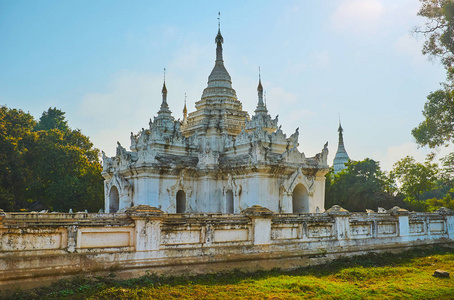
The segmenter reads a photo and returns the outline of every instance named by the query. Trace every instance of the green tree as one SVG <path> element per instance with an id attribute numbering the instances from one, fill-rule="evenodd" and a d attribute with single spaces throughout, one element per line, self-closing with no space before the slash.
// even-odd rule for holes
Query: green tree
<path id="1" fill-rule="evenodd" d="M 402 198 L 395 194 L 395 188 L 393 183 L 386 173 L 382 172 L 380 168 L 379 163 L 371 159 L 367 158 L 362 161 L 351 161 L 346 164 L 347 168 L 335 175 L 332 170 L 327 174 L 326 179 L 325 203 L 327 208 L 336 204 L 341 206 L 350 211 L 365 211 L 365 209 L 370 209 L 377 210 L 378 207 L 383 207 L 388 209 L 394 206 L 402 204 Z"/>
<path id="2" fill-rule="evenodd" d="M 31 115 L 20 110 L 0 107 L 0 208 L 7 210 L 16 210 L 20 207 L 26 207 L 29 200 L 27 196 L 26 184 L 33 176 L 24 158 L 36 138 L 32 131 L 36 123 Z"/>
<path id="3" fill-rule="evenodd" d="M 425 118 L 425 120 L 419 124 L 419 126 L 413 129 L 412 133 L 419 145 L 424 146 L 428 145 L 431 148 L 435 148 L 439 146 L 446 145 L 454 141 L 454 90 L 446 89 L 433 92 L 427 97 L 428 100 L 425 105 L 422 113 Z"/>
<path id="4" fill-rule="evenodd" d="M 66 211 L 70 208 L 81 211 L 86 209 L 90 211 L 98 211 L 103 205 L 103 179 L 101 175 L 101 165 L 99 161 L 99 150 L 94 148 L 88 137 L 84 136 L 80 131 L 70 129 L 64 117 L 64 112 L 54 108 L 44 112 L 39 122 L 34 121 L 32 116 L 21 111 L 6 108 L 2 108 L 0 118 L 0 208 L 10 211 L 29 208 L 32 203 L 39 203 L 55 211 Z"/>
<path id="5" fill-rule="evenodd" d="M 431 93 L 427 98 L 428 100 L 424 106 L 423 115 L 426 119 L 419 126 L 413 129 L 412 133 L 418 143 L 422 146 L 428 145 L 431 149 L 443 145 L 447 145 L 453 142 L 454 134 L 454 37 L 454 0 L 420 0 L 421 6 L 418 15 L 423 17 L 427 20 L 424 26 L 415 29 L 415 32 L 424 35 L 426 39 L 422 50 L 423 54 L 428 55 L 432 59 L 436 59 L 441 61 L 447 72 L 447 81 L 441 89 Z"/>
<path id="6" fill-rule="evenodd" d="M 64 132 L 66 132 L 70 130 L 66 120 L 65 119 L 65 113 L 58 109 L 54 108 L 50 108 L 42 114 L 38 123 L 35 128 L 35 130 L 47 130 L 58 129 Z"/>
<path id="7" fill-rule="evenodd" d="M 391 177 L 396 179 L 400 184 L 400 191 L 406 195 L 406 199 L 420 201 L 422 193 L 432 190 L 436 185 L 438 170 L 438 166 L 427 161 L 423 164 L 415 161 L 415 159 L 411 156 L 406 156 L 406 157 L 395 163 L 391 172 Z"/>
<path id="8" fill-rule="evenodd" d="M 418 13 L 419 16 L 426 18 L 426 22 L 423 27 L 416 28 L 414 32 L 424 35 L 426 39 L 422 51 L 423 55 L 428 55 L 432 59 L 439 59 L 442 63 L 447 71 L 448 80 L 452 82 L 454 73 L 454 0 L 420 0 L 421 4 L 421 7 Z"/>

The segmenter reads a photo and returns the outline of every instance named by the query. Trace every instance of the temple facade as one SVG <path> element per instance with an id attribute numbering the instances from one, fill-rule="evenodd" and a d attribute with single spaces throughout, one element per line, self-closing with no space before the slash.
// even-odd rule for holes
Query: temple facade
<path id="1" fill-rule="evenodd" d="M 350 159 L 345 149 L 343 138 L 343 129 L 339 120 L 339 124 L 338 133 L 339 133 L 338 148 L 334 159 L 333 162 L 334 173 L 336 174 L 343 170 L 347 168 L 345 164 L 345 163 L 349 162 Z"/>
<path id="2" fill-rule="evenodd" d="M 182 121 L 174 119 L 167 103 L 167 89 L 164 80 L 160 110 L 147 127 L 136 134 L 131 133 L 130 151 L 126 150 L 119 142 L 114 157 L 107 157 L 103 152 L 103 170 L 105 194 L 105 212 L 112 212 L 143 204 L 156 207 L 167 213 L 238 213 L 245 209 L 254 205 L 260 205 L 275 212 L 292 213 L 315 213 L 324 211 L 325 175 L 328 171 L 327 158 L 328 154 L 327 143 L 315 157 L 307 157 L 298 150 L 298 129 L 289 136 L 283 133 L 278 123 L 278 117 L 271 117 L 263 100 L 263 88 L 259 75 L 257 107 L 251 118 L 242 108 L 242 104 L 238 99 L 229 74 L 224 65 L 222 45 L 224 41 L 219 28 L 216 39 L 216 61 L 200 100 L 195 103 L 196 110 L 188 114 L 185 104 Z"/>

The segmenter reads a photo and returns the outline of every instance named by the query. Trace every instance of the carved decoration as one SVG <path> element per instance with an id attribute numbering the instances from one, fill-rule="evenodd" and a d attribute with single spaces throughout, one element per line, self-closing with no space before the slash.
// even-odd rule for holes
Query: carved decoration
<path id="1" fill-rule="evenodd" d="M 132 199 L 133 191 L 133 187 L 128 180 L 124 178 L 124 176 L 118 174 L 114 174 L 110 181 L 106 184 L 107 192 L 109 194 L 112 187 L 112 186 L 116 186 L 119 192 L 120 200 L 125 201 Z"/>
<path id="2" fill-rule="evenodd" d="M 286 194 L 290 197 L 293 193 L 294 188 L 299 184 L 303 184 L 306 188 L 307 190 L 308 196 L 313 196 L 314 192 L 315 178 L 312 176 L 307 176 L 302 173 L 302 168 L 300 167 L 282 183 L 281 188 L 281 192 Z"/>
<path id="3" fill-rule="evenodd" d="M 227 191 L 230 190 L 233 192 L 235 197 L 238 197 L 240 194 L 242 190 L 242 186 L 241 185 L 237 185 L 231 174 L 229 173 L 227 176 L 227 181 L 225 185 L 223 187 L 223 196 L 225 196 Z"/>
<path id="4" fill-rule="evenodd" d="M 175 184 L 167 188 L 167 190 L 169 194 L 171 200 L 175 198 L 177 193 L 179 190 L 183 190 L 185 193 L 187 198 L 190 198 L 192 194 L 193 189 L 188 182 L 186 182 L 184 178 L 185 176 L 185 170 L 182 170 L 179 175 L 179 178 Z"/>
<path id="5" fill-rule="evenodd" d="M 282 156 L 284 161 L 290 163 L 294 163 L 299 164 L 304 163 L 305 159 L 305 157 L 304 153 L 300 153 L 298 149 L 295 147 L 296 148 L 292 148 L 285 152 Z"/>

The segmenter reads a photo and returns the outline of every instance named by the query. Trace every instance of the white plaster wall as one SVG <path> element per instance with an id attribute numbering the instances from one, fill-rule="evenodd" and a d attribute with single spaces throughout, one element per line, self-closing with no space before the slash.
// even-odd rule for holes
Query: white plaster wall
<path id="1" fill-rule="evenodd" d="M 312 213 L 320 212 L 320 213 L 325 211 L 324 204 L 325 200 L 324 202 L 325 196 L 324 198 L 325 186 L 325 178 L 324 177 L 320 178 L 316 178 L 314 182 L 314 191 L 313 195 L 309 197 L 309 212 Z M 318 206 L 319 210 L 317 212 L 317 208 Z"/>
<path id="2" fill-rule="evenodd" d="M 225 203 L 223 203 L 223 194 L 222 196 L 223 180 L 215 180 L 209 176 L 205 177 L 200 177 L 197 183 L 196 195 L 195 196 L 196 202 L 196 206 L 197 212 L 206 213 L 222 213 Z"/>
<path id="3" fill-rule="evenodd" d="M 256 175 L 258 176 L 251 176 L 238 181 L 242 186 L 242 193 L 240 199 L 239 208 L 243 210 L 254 205 L 259 205 L 267 208 L 275 212 L 279 212 L 279 184 L 277 179 L 264 176 Z"/>
<path id="4" fill-rule="evenodd" d="M 453 243 L 454 225 L 454 216 L 431 213 L 394 216 L 390 214 L 360 214 L 350 215 L 308 214 L 295 222 L 295 216 L 283 214 L 263 215 L 259 213 L 250 215 L 198 215 L 190 216 L 157 214 L 128 216 L 124 214 L 65 214 L 9 213 L 0 216 L 0 291 L 5 284 L 14 283 L 15 287 L 26 277 L 38 282 L 45 276 L 54 279 L 83 271 L 97 271 L 115 266 L 117 270 L 133 271 L 139 269 L 152 269 L 157 266 L 171 272 L 177 265 L 202 270 L 212 263 L 228 268 L 233 262 L 263 264 L 265 257 L 272 255 L 276 258 L 270 267 L 277 267 L 288 259 L 298 257 L 298 261 L 305 257 L 319 253 L 344 254 L 383 250 L 438 243 Z M 17 222 L 22 223 L 21 228 L 15 228 Z M 429 230 L 419 230 L 420 226 Z M 82 219 L 84 226 L 79 228 Z"/>

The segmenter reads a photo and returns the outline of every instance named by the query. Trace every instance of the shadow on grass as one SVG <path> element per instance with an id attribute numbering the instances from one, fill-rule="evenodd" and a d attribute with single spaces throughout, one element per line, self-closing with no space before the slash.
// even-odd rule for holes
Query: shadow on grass
<path id="1" fill-rule="evenodd" d="M 116 278 L 114 273 L 106 277 L 77 276 L 69 280 L 61 280 L 48 287 L 43 287 L 28 291 L 18 291 L 8 299 L 59 299 L 63 298 L 80 299 L 109 288 L 133 288 L 166 286 L 189 285 L 233 285 L 238 284 L 246 280 L 257 280 L 284 275 L 289 276 L 308 276 L 322 277 L 336 274 L 344 269 L 354 267 L 362 267 L 366 268 L 375 267 L 384 267 L 388 266 L 392 267 L 403 266 L 410 264 L 416 259 L 433 255 L 454 253 L 454 248 L 443 246 L 427 246 L 396 253 L 391 253 L 387 252 L 377 253 L 372 252 L 364 255 L 340 258 L 325 264 L 311 266 L 290 270 L 273 269 L 268 271 L 244 272 L 237 270 L 212 274 L 197 275 L 191 276 L 187 275 L 179 276 L 159 276 L 155 274 L 150 274 L 137 278 L 126 280 L 120 280 Z"/>

